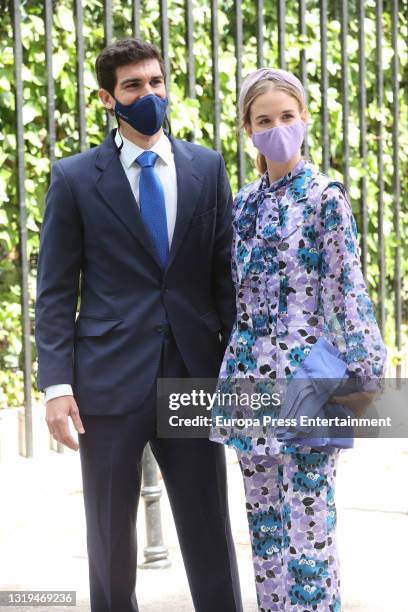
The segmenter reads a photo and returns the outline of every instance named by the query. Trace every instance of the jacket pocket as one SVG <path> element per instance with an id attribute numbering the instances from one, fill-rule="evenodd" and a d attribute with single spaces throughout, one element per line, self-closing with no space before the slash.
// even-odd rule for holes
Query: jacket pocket
<path id="1" fill-rule="evenodd" d="M 216 207 L 214 207 L 199 214 L 194 216 L 193 217 L 191 221 L 191 225 L 198 223 L 202 223 L 204 224 L 209 222 L 213 219 L 216 212 Z"/>
<path id="2" fill-rule="evenodd" d="M 99 319 L 91 317 L 79 316 L 76 321 L 76 333 L 77 337 L 91 337 L 96 336 L 96 337 L 105 335 L 119 325 L 122 321 L 119 319 Z"/>

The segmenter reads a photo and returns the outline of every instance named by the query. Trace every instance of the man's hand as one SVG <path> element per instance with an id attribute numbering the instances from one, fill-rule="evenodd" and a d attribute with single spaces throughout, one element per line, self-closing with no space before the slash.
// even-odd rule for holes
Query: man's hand
<path id="1" fill-rule="evenodd" d="M 59 442 L 75 451 L 79 448 L 78 444 L 71 435 L 68 424 L 68 416 L 70 416 L 75 428 L 78 433 L 85 433 L 84 427 L 80 418 L 77 404 L 73 396 L 69 395 L 65 395 L 47 401 L 46 406 L 46 415 L 45 419 L 47 423 L 50 434 Z"/>

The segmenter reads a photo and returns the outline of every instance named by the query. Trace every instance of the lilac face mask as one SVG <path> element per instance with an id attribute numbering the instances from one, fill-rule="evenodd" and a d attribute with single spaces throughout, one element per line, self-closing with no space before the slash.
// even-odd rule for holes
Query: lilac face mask
<path id="1" fill-rule="evenodd" d="M 292 124 L 288 125 L 277 126 L 262 132 L 253 132 L 252 137 L 252 141 L 256 148 L 267 158 L 273 161 L 283 163 L 289 161 L 300 148 L 304 139 L 306 128 L 306 124 L 302 119 Z"/>

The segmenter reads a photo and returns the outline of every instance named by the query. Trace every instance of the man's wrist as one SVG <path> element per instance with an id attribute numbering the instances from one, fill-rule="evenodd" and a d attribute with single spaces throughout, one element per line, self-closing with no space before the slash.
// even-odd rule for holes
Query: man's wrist
<path id="1" fill-rule="evenodd" d="M 72 388 L 70 384 L 59 384 L 53 385 L 45 388 L 45 396 L 44 401 L 45 403 L 50 400 L 59 397 L 67 395 L 73 395 Z"/>

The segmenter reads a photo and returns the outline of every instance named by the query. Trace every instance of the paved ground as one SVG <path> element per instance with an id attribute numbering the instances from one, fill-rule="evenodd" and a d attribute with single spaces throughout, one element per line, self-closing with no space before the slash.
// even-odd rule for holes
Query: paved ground
<path id="1" fill-rule="evenodd" d="M 1 460 L 0 469 L 0 590 L 13 589 L 76 590 L 78 606 L 54 609 L 89 612 L 85 534 L 79 460 L 78 455 L 69 450 L 62 455 L 43 451 L 33 459 Z M 338 535 L 341 560 L 344 610 L 348 612 L 407 612 L 406 583 L 406 552 L 408 548 L 408 440 L 359 440 L 354 450 L 342 454 L 338 477 L 337 498 L 339 517 Z M 162 500 L 163 526 L 172 566 L 163 570 L 139 570 L 138 589 L 140 612 L 193 612 L 190 596 L 167 498 L 164 493 Z M 245 612 L 256 612 L 251 559 L 244 506 L 242 482 L 234 451 L 228 450 L 230 509 L 239 562 Z M 144 540 L 144 513 L 141 505 L 138 520 L 140 562 L 142 558 Z M 40 608 L 20 607 L 13 610 L 37 612 Z"/>

